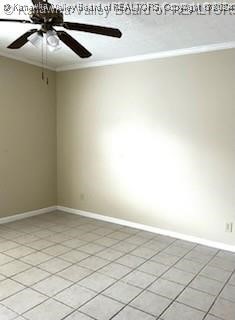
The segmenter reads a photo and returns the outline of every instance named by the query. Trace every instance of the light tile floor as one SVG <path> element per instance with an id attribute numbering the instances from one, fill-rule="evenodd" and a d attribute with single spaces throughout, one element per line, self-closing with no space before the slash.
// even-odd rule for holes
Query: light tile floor
<path id="1" fill-rule="evenodd" d="M 148 320 L 235 320 L 235 254 L 160 235 L 60 212 L 56 212 L 11 223 L 0 225 L 0 320 Z"/>

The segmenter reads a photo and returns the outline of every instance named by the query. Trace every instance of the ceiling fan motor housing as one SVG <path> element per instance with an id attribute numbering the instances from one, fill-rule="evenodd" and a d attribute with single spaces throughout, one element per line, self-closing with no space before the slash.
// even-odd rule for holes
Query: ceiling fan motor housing
<path id="1" fill-rule="evenodd" d="M 56 26 L 62 25 L 64 21 L 63 18 L 63 13 L 58 10 L 54 9 L 49 9 L 48 11 L 35 8 L 32 12 L 30 16 L 30 20 L 31 19 L 33 23 L 38 24 L 45 24 L 52 27 L 53 26 L 58 25 Z"/>

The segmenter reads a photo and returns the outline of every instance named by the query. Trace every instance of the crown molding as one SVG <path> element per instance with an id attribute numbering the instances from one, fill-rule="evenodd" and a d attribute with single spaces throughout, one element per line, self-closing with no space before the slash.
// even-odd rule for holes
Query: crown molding
<path id="1" fill-rule="evenodd" d="M 32 60 L 19 57 L 15 57 L 13 54 L 0 52 L 0 56 L 2 56 L 11 59 L 47 69 L 52 71 L 59 72 L 74 70 L 90 68 L 106 66 L 137 62 L 174 57 L 186 55 L 197 54 L 209 52 L 225 50 L 230 49 L 235 49 L 235 40 L 230 42 L 220 43 L 193 47 L 173 50 L 159 52 L 148 54 L 120 58 L 105 60 L 90 62 L 82 62 L 75 64 L 59 67 L 57 68 L 43 65 L 39 62 L 33 61 Z"/>
<path id="2" fill-rule="evenodd" d="M 43 67 L 45 69 L 52 71 L 56 71 L 56 68 L 50 67 L 51 66 L 46 66 L 41 63 L 24 58 L 14 56 L 14 54 L 6 53 L 4 51 L 4 53 L 0 51 L 0 56 L 14 60 L 18 61 L 35 66 L 42 68 Z"/>
<path id="3" fill-rule="evenodd" d="M 90 62 L 84 62 L 61 67 L 54 69 L 58 72 L 73 70 L 82 69 L 112 65 L 120 64 L 137 62 L 150 60 L 167 58 L 185 55 L 196 54 L 222 50 L 231 49 L 235 48 L 235 41 L 231 42 L 221 43 L 193 47 L 173 50 L 159 52 L 148 54 L 134 56 L 114 59 L 98 61 Z"/>

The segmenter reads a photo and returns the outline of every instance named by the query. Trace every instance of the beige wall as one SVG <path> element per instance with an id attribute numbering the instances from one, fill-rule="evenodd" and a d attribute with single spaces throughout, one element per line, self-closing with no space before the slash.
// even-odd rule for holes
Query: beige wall
<path id="1" fill-rule="evenodd" d="M 49 72 L 50 84 L 48 88 L 41 80 L 41 70 L 40 68 L 5 58 L 0 57 L 0 217 L 46 207 L 56 204 L 56 124 L 55 73 Z"/>
<path id="2" fill-rule="evenodd" d="M 55 205 L 57 200 L 57 175 L 58 177 L 58 204 L 74 208 L 85 210 L 230 244 L 235 244 L 234 234 L 224 233 L 225 222 L 235 222 L 235 205 L 234 201 L 235 179 L 234 165 L 235 161 L 234 139 L 235 133 L 234 121 L 235 117 L 235 51 L 230 50 L 213 53 L 187 56 L 151 61 L 57 73 L 57 97 L 55 73 L 49 72 L 50 84 L 48 88 L 41 80 L 41 68 L 0 57 L 0 217 Z M 58 172 L 56 172 L 56 100 L 57 98 L 58 144 Z"/>
<path id="3" fill-rule="evenodd" d="M 204 238 L 235 245 L 234 234 L 225 233 L 225 222 L 235 221 L 235 203 L 234 199 L 235 181 L 234 165 L 235 161 L 234 143 L 235 139 L 235 51 L 229 50 L 219 52 L 185 56 L 160 60 L 110 66 L 59 73 L 57 77 L 58 131 L 58 201 L 59 205 L 86 210 Z"/>

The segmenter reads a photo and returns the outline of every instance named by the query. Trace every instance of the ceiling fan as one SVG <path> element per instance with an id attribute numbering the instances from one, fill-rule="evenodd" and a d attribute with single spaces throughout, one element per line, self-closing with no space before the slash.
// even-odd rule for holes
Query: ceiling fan
<path id="1" fill-rule="evenodd" d="M 43 37 L 46 37 L 47 45 L 50 51 L 54 51 L 60 48 L 60 40 L 79 56 L 82 58 L 89 58 L 92 54 L 83 46 L 65 31 L 56 30 L 54 27 L 62 27 L 68 30 L 80 31 L 90 33 L 119 38 L 123 35 L 119 29 L 100 26 L 70 22 L 64 22 L 63 14 L 60 10 L 56 9 L 46 0 L 32 0 L 33 5 L 33 9 L 29 17 L 31 20 L 4 19 L 0 19 L 0 22 L 9 22 L 41 25 L 40 29 L 32 29 L 28 31 L 21 36 L 8 46 L 9 49 L 18 49 L 22 47 L 27 43 L 30 42 L 37 47 L 42 44 Z"/>

